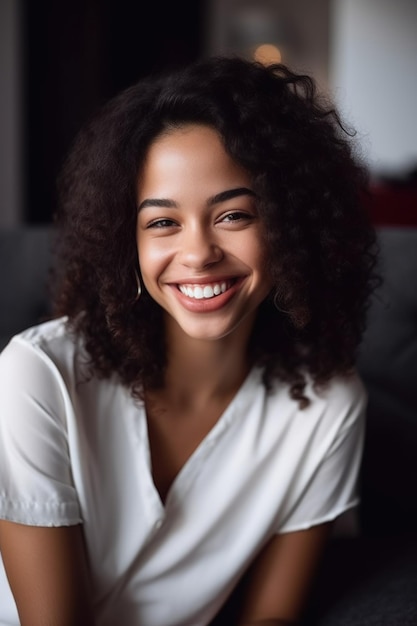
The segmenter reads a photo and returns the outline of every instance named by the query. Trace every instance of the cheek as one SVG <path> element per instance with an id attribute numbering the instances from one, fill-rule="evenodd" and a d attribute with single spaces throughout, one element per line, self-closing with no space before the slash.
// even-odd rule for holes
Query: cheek
<path id="1" fill-rule="evenodd" d="M 272 278 L 270 271 L 270 260 L 266 244 L 261 247 L 259 247 L 254 251 L 254 266 L 256 266 L 258 274 L 259 275 L 266 290 L 269 291 L 272 287 L 273 283 Z"/>
<path id="2" fill-rule="evenodd" d="M 241 250 L 242 258 L 246 258 L 249 265 L 257 272 L 262 274 L 266 274 L 269 263 L 269 257 L 266 244 L 263 237 L 260 235 L 255 238 L 249 238 L 243 243 L 243 247 Z"/>
<path id="3" fill-rule="evenodd" d="M 143 277 L 147 277 L 152 280 L 156 278 L 163 270 L 169 259 L 169 251 L 166 246 L 142 238 L 138 238 L 138 257 L 140 270 Z"/>

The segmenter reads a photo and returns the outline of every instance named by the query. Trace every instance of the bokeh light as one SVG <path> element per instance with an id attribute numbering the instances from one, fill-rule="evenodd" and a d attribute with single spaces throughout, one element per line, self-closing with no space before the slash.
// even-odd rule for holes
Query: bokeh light
<path id="1" fill-rule="evenodd" d="M 262 44 L 257 47 L 254 51 L 253 56 L 255 60 L 265 65 L 269 65 L 275 63 L 280 63 L 282 59 L 281 52 L 278 47 L 272 44 Z"/>

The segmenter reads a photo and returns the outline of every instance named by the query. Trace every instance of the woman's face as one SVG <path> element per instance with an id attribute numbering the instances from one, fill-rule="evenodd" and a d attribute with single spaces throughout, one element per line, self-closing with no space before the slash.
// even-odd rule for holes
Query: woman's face
<path id="1" fill-rule="evenodd" d="M 137 245 L 142 279 L 150 296 L 166 311 L 166 321 L 170 329 L 197 339 L 215 340 L 227 336 L 244 323 L 250 331 L 258 307 L 270 291 L 271 283 L 267 271 L 263 226 L 257 212 L 256 201 L 249 174 L 227 154 L 217 133 L 207 126 L 190 125 L 159 136 L 150 147 L 138 181 Z"/>

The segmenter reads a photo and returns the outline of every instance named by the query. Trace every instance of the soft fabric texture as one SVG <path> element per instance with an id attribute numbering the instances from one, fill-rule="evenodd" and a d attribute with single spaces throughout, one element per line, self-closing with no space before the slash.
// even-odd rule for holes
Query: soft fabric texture
<path id="1" fill-rule="evenodd" d="M 417 532 L 417 465 L 416 460 L 417 438 L 417 229 L 413 228 L 380 229 L 378 242 L 380 247 L 380 266 L 383 282 L 373 297 L 368 319 L 368 327 L 359 353 L 358 368 L 366 385 L 369 399 L 367 411 L 367 425 L 362 472 L 362 485 L 361 512 L 363 531 L 368 535 Z"/>
<path id="2" fill-rule="evenodd" d="M 152 479 L 145 407 L 115 380 L 86 379 L 86 357 L 81 343 L 67 331 L 64 318 L 33 327 L 13 339 L 0 356 L 0 517 L 27 525 L 56 526 L 83 523 L 94 586 L 94 602 L 98 626 L 131 625 L 138 623 L 148 626 L 202 626 L 209 623 L 258 551 L 275 534 L 303 529 L 334 518 L 358 503 L 357 484 L 363 440 L 366 393 L 357 375 L 333 381 L 320 395 L 308 386 L 311 405 L 303 411 L 290 397 L 287 385 L 279 382 L 269 394 L 261 383 L 261 370 L 254 367 L 227 409 L 178 474 L 163 506 Z M 18 623 L 4 575 L 0 569 L 0 625 Z"/>
<path id="3" fill-rule="evenodd" d="M 52 228 L 48 225 L 42 226 L 28 226 L 14 229 L 0 230 L 0 349 L 2 349 L 13 335 L 45 319 L 50 313 L 50 306 L 48 288 L 48 274 L 51 262 L 52 242 Z"/>

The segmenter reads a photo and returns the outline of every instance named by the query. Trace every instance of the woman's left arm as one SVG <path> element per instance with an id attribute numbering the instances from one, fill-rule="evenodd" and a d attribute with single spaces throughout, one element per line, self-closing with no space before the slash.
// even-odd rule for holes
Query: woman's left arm
<path id="1" fill-rule="evenodd" d="M 247 574 L 238 626 L 286 626 L 297 624 L 303 612 L 313 580 L 317 568 L 332 527 L 332 523 L 325 523 L 304 530 L 276 535 L 263 549 L 254 561 Z"/>

